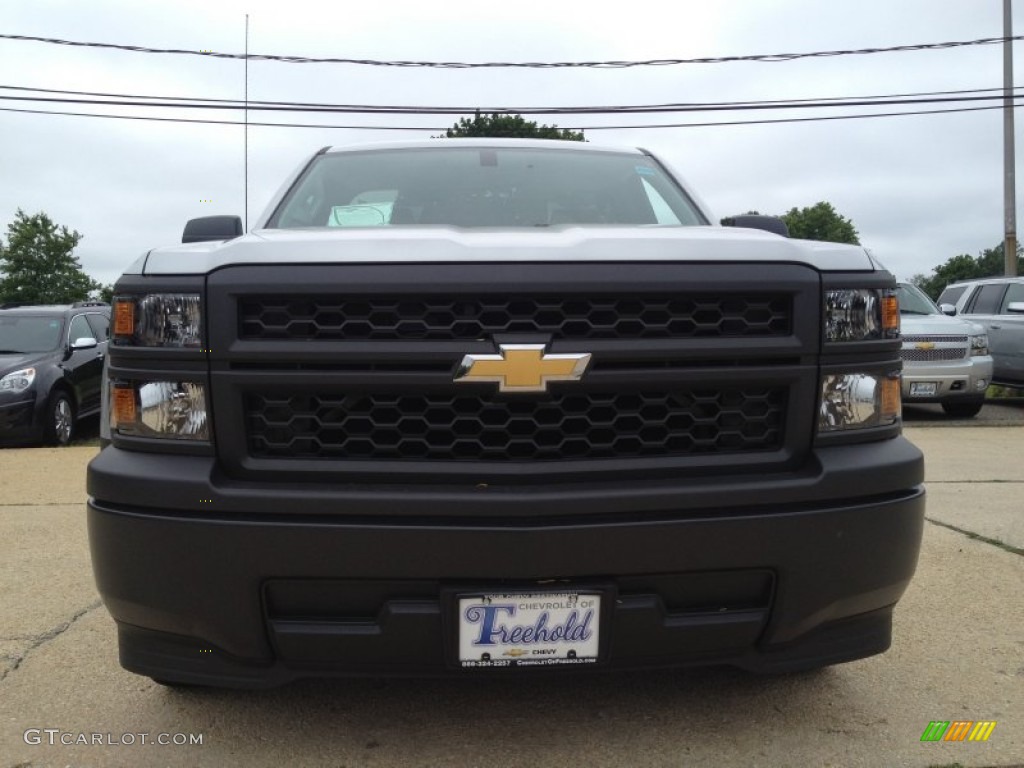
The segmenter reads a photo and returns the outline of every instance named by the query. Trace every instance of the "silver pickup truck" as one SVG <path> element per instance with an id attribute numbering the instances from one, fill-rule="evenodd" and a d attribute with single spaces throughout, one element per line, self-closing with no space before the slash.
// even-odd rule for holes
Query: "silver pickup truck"
<path id="1" fill-rule="evenodd" d="M 902 380 L 902 396 L 905 403 L 940 403 L 947 415 L 957 418 L 969 418 L 978 414 L 984 404 L 985 393 L 993 378 L 993 359 L 989 352 L 989 338 L 983 325 L 943 314 L 930 298 L 914 285 L 902 282 L 898 288 L 901 318 L 902 354 L 904 365 Z"/>

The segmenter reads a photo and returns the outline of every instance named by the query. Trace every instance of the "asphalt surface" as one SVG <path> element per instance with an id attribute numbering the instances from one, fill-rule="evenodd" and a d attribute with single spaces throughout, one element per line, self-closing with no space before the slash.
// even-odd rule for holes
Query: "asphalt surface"
<path id="1" fill-rule="evenodd" d="M 924 426 L 1024 426 L 1024 397 L 1020 398 L 988 400 L 977 416 L 969 419 L 954 419 L 946 415 L 939 404 L 922 404 L 918 405 L 903 403 L 903 414 L 905 422 L 909 427 Z"/>
<path id="2" fill-rule="evenodd" d="M 0 450 L 0 768 L 39 766 L 713 766 L 1024 766 L 1024 460 L 1024 426 L 952 426 L 909 415 L 908 435 L 924 449 L 928 464 L 928 522 L 917 576 L 898 607 L 893 648 L 881 656 L 798 676 L 758 677 L 727 670 L 585 676 L 552 680 L 364 680 L 304 682 L 269 692 L 170 691 L 118 667 L 114 625 L 96 596 L 90 569 L 84 518 L 84 471 L 96 448 Z M 921 734 L 932 720 L 990 720 L 998 723 L 987 742 L 921 743 Z M 201 738 L 202 744 L 155 744 L 182 740 Z"/>

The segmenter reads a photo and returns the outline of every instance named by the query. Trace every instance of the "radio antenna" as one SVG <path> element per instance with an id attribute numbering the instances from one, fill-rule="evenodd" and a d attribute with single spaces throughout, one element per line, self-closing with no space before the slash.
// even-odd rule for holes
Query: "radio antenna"
<path id="1" fill-rule="evenodd" d="M 245 42 L 244 75 L 244 153 L 244 231 L 248 232 L 248 64 L 249 42 L 249 15 L 245 14 Z"/>

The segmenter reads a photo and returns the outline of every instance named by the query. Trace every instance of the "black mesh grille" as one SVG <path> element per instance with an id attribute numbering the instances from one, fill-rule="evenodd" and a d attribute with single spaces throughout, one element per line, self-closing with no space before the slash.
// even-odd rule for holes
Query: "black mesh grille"
<path id="1" fill-rule="evenodd" d="M 262 458 L 501 461 L 508 460 L 559 460 L 716 454 L 769 450 L 781 447 L 786 397 L 784 388 L 726 387 L 663 392 L 555 394 L 543 399 L 509 399 L 492 395 L 285 394 L 250 394 L 246 397 L 248 442 L 251 455 Z"/>
<path id="2" fill-rule="evenodd" d="M 239 301 L 240 331 L 242 339 L 332 340 L 473 339 L 504 333 L 536 333 L 564 339 L 590 339 L 784 336 L 791 333 L 792 301 L 787 294 L 750 293 L 718 295 L 662 295 L 562 297 L 489 296 L 468 298 L 445 296 L 405 297 L 358 296 L 284 297 L 248 297 Z"/>

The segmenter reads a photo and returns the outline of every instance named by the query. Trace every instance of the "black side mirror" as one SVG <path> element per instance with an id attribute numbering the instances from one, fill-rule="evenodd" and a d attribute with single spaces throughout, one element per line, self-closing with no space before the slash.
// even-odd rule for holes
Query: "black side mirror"
<path id="1" fill-rule="evenodd" d="M 219 215 L 192 219 L 187 222 L 183 232 L 182 243 L 189 243 L 209 241 L 219 241 L 232 239 L 243 234 L 242 221 L 238 216 Z"/>
<path id="2" fill-rule="evenodd" d="M 725 218 L 721 222 L 723 226 L 758 229 L 776 234 L 785 237 L 789 237 L 788 227 L 784 221 L 778 217 L 755 214 L 744 214 Z"/>

